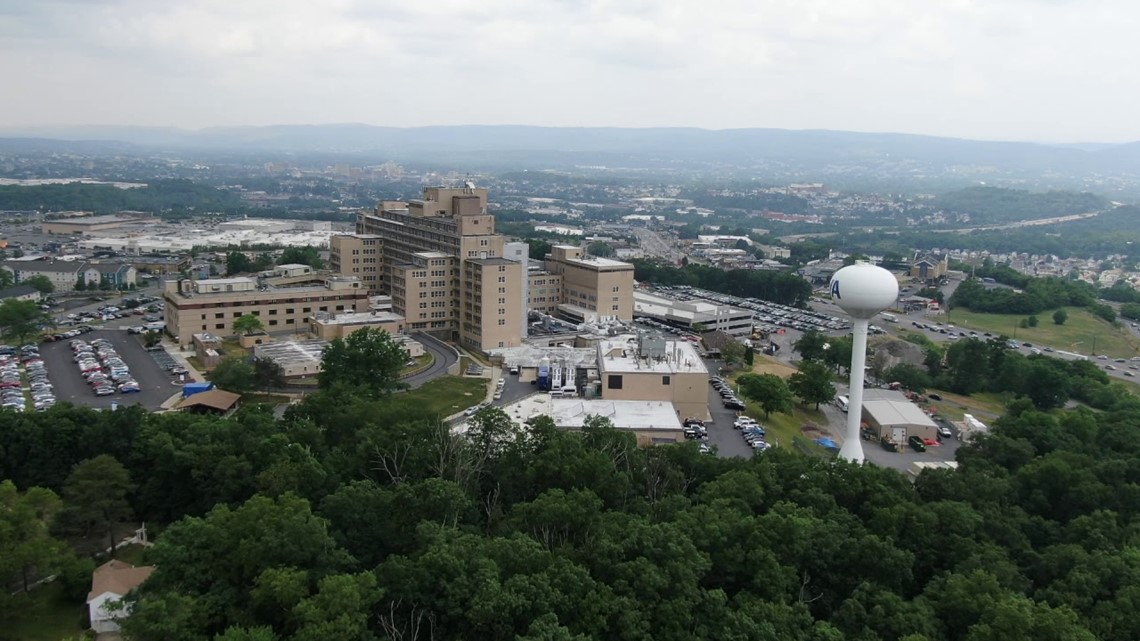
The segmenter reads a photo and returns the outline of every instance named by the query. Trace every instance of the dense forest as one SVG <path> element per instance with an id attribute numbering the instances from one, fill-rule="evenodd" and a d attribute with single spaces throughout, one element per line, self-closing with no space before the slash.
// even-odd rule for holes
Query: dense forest
<path id="1" fill-rule="evenodd" d="M 278 421 L 267 408 L 249 407 L 230 419 L 126 410 L 101 412 L 61 405 L 41 414 L 0 413 L 0 474 L 24 491 L 37 486 L 69 495 L 77 467 L 121 467 L 130 478 L 126 498 L 135 517 L 163 529 L 147 559 L 159 568 L 141 590 L 125 631 L 136 641 L 379 639 L 703 639 L 977 641 L 1139 639 L 1140 559 L 1133 551 L 1140 512 L 1140 443 L 1134 436 L 1140 404 L 1124 399 L 1102 412 L 1079 410 L 1043 412 L 1017 403 L 980 443 L 960 449 L 958 472 L 925 472 L 914 486 L 894 471 L 774 451 L 750 460 L 703 456 L 692 443 L 638 450 L 631 437 L 596 417 L 580 432 L 563 432 L 544 419 L 522 431 L 497 409 L 484 410 L 463 437 L 397 395 L 372 399 L 331 390 L 314 394 Z"/>
<path id="2" fill-rule="evenodd" d="M 988 186 L 975 186 L 939 195 L 931 202 L 934 207 L 952 212 L 969 214 L 971 224 L 992 224 L 1023 220 L 1049 218 L 1102 210 L 1109 207 L 1109 202 L 1103 198 L 1086 192 L 1051 191 L 1042 193 Z"/>
<path id="3" fill-rule="evenodd" d="M 125 210 L 160 212 L 171 210 L 196 210 L 200 212 L 226 212 L 245 208 L 236 193 L 221 190 L 186 179 L 163 179 L 149 182 L 145 187 L 122 189 L 110 185 L 75 183 L 28 186 L 9 185 L 0 187 L 0 209 L 54 211 L 79 210 L 109 213 Z"/>
<path id="4" fill-rule="evenodd" d="M 797 274 L 781 271 L 739 270 L 728 270 L 696 264 L 689 264 L 679 268 L 653 260 L 634 259 L 635 280 L 659 285 L 687 285 L 736 296 L 758 298 L 786 305 L 802 307 L 806 304 L 811 294 L 811 285 Z"/>

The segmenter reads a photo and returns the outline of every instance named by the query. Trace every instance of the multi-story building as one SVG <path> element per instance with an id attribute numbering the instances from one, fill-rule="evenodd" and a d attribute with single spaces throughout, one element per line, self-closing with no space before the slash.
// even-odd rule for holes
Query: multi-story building
<path id="1" fill-rule="evenodd" d="M 377 237 L 380 243 L 377 256 L 380 260 L 379 283 L 391 293 L 394 312 L 405 317 L 407 330 L 429 332 L 477 350 L 518 345 L 521 340 L 525 318 L 523 296 L 526 264 L 504 259 L 505 238 L 495 232 L 493 216 L 487 213 L 487 190 L 468 186 L 461 188 L 425 187 L 423 199 L 406 202 L 384 201 L 372 212 L 360 214 L 357 224 L 357 234 Z M 346 273 L 344 248 L 351 248 L 351 241 L 344 241 L 339 262 L 341 273 Z"/>
<path id="2" fill-rule="evenodd" d="M 557 306 L 558 314 L 576 322 L 614 318 L 631 322 L 633 315 L 634 269 L 632 264 L 605 258 L 585 256 L 581 248 L 567 245 L 554 245 L 545 262 L 546 271 L 561 278 L 561 301 Z"/>
<path id="3" fill-rule="evenodd" d="M 392 295 L 392 311 L 406 318 L 407 331 L 424 331 L 480 351 L 517 346 L 526 334 L 528 308 L 580 321 L 613 318 L 633 320 L 633 266 L 619 261 L 584 256 L 578 247 L 558 246 L 546 261 L 544 270 L 532 270 L 526 243 L 509 243 L 495 231 L 495 218 L 487 212 L 487 190 L 468 185 L 461 188 L 425 187 L 423 199 L 406 202 L 384 201 L 373 211 L 359 214 L 355 235 L 332 237 L 330 267 L 339 274 L 360 278 L 372 292 L 385 291 Z"/>
<path id="4" fill-rule="evenodd" d="M 334 276 L 328 278 L 323 284 L 285 287 L 260 284 L 256 278 L 244 277 L 199 280 L 183 279 L 166 281 L 164 295 L 167 330 L 184 346 L 188 345 L 194 333 L 209 332 L 221 337 L 233 335 L 233 321 L 248 313 L 257 316 L 269 333 L 291 332 L 302 333 L 307 331 L 308 318 L 318 313 L 363 312 L 368 310 L 369 302 L 367 291 L 358 278 Z"/>
<path id="5" fill-rule="evenodd" d="M 367 234 L 347 234 L 330 237 L 330 251 L 329 268 L 334 272 L 342 275 L 358 277 L 371 294 L 387 290 L 383 276 L 382 239 L 378 236 Z"/>
<path id="6" fill-rule="evenodd" d="M 125 288 L 136 283 L 137 270 L 133 266 L 124 263 L 80 262 L 82 261 L 13 260 L 0 264 L 0 268 L 12 272 L 15 282 L 19 283 L 35 276 L 43 276 L 52 282 L 55 292 L 66 292 L 74 290 L 81 280 L 86 288 L 99 288 L 105 281 L 112 288 Z"/>
<path id="7" fill-rule="evenodd" d="M 601 397 L 607 400 L 661 401 L 672 403 L 678 418 L 693 417 L 704 419 L 708 416 L 708 370 L 692 345 L 686 341 L 666 340 L 659 335 L 641 334 L 637 341 L 605 340 L 598 343 L 598 369 Z"/>

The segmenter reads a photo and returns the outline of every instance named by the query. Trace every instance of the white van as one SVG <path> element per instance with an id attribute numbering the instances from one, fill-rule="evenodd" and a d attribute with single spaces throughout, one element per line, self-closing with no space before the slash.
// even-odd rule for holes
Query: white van
<path id="1" fill-rule="evenodd" d="M 849 409 L 849 400 L 847 396 L 840 395 L 836 397 L 835 402 L 837 406 L 842 411 L 846 413 Z"/>

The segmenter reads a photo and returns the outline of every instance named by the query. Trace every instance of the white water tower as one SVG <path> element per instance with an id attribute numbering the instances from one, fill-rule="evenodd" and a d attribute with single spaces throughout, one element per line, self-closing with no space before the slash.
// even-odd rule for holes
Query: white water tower
<path id="1" fill-rule="evenodd" d="M 833 301 L 853 318 L 853 341 L 850 374 L 849 404 L 845 439 L 838 457 L 862 464 L 864 457 L 860 436 L 862 410 L 865 360 L 869 320 L 878 313 L 894 304 L 899 294 L 898 280 L 887 270 L 864 261 L 860 261 L 836 271 L 831 280 L 830 288 Z"/>

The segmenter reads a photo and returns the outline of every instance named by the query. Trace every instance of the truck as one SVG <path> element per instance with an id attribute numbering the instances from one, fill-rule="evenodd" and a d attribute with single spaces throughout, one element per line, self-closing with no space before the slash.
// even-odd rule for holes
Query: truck
<path id="1" fill-rule="evenodd" d="M 892 323 L 898 323 L 899 321 L 898 317 L 892 314 L 883 312 L 880 316 L 886 321 Z"/>

